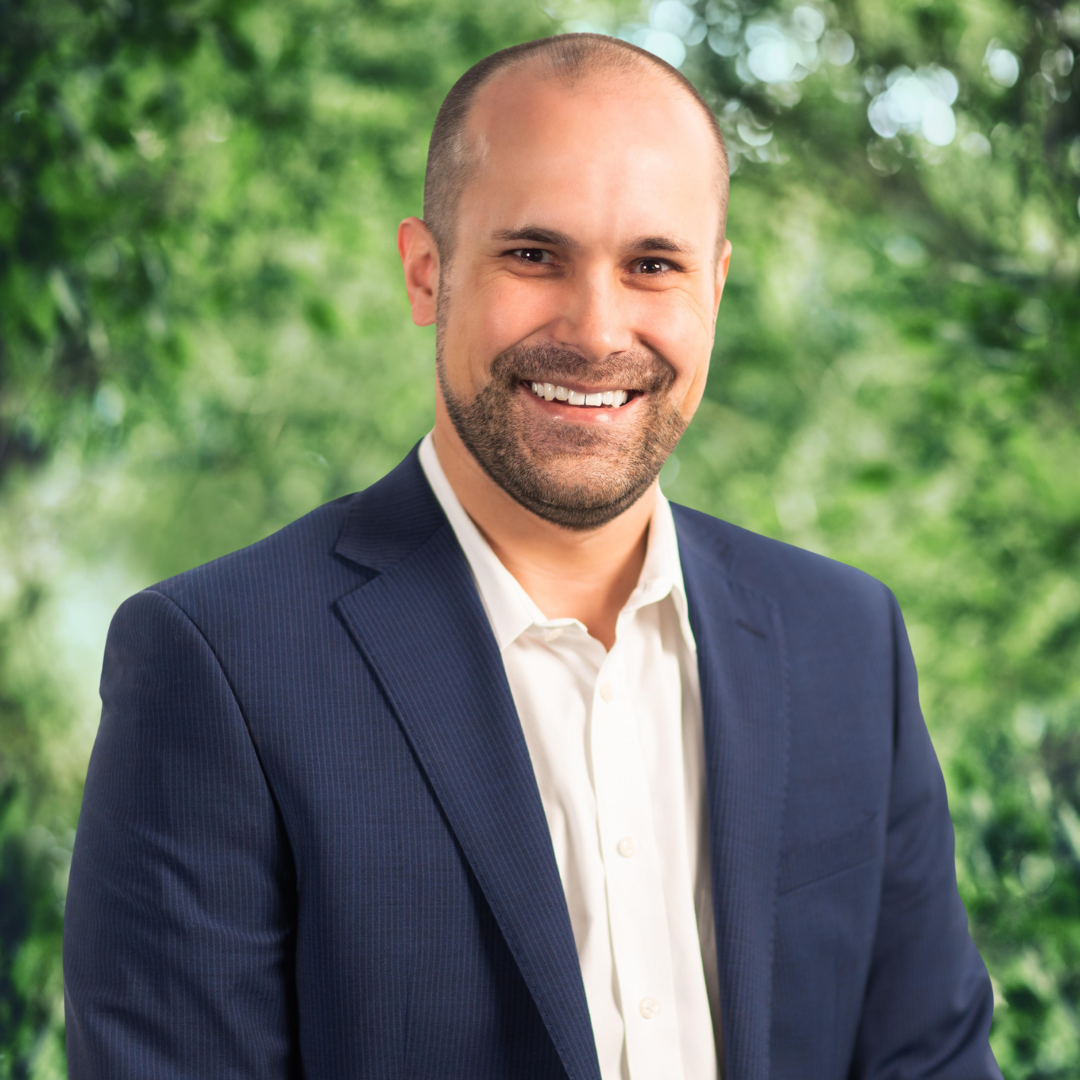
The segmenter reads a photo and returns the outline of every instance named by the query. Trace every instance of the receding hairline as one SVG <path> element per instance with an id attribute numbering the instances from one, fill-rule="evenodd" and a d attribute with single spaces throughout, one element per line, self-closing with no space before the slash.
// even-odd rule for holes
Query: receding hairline
<path id="1" fill-rule="evenodd" d="M 726 220 L 728 185 L 727 151 L 715 114 L 688 79 L 659 57 L 625 41 L 599 34 L 584 33 L 558 35 L 506 48 L 483 59 L 465 73 L 446 96 L 436 120 L 429 148 L 424 190 L 424 220 L 434 236 L 442 259 L 448 261 L 455 243 L 457 211 L 461 196 L 475 166 L 475 157 L 469 145 L 468 126 L 479 94 L 499 77 L 521 70 L 520 77 L 559 81 L 570 88 L 608 73 L 622 77 L 644 70 L 663 78 L 675 92 L 682 90 L 697 105 L 713 137 L 716 154 L 718 198 L 721 218 L 716 252 L 722 247 Z"/>

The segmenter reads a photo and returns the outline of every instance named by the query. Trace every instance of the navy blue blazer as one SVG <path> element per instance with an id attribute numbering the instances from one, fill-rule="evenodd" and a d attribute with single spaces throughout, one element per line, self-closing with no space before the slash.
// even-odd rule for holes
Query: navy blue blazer
<path id="1" fill-rule="evenodd" d="M 395 471 L 365 492 L 328 504 L 262 542 L 142 592 L 122 605 L 110 629 L 101 684 L 103 715 L 88 774 L 70 876 L 64 942 L 68 1057 L 71 1080 L 486 1078 L 600 1080 L 586 997 L 546 820 L 499 653 L 463 554 L 412 452 Z M 1000 1077 L 987 1043 L 993 995 L 956 890 L 952 831 L 941 774 L 918 708 L 915 670 L 896 603 L 883 585 L 853 569 L 674 506 L 692 626 L 699 648 L 723 1033 L 728 1080 Z"/>

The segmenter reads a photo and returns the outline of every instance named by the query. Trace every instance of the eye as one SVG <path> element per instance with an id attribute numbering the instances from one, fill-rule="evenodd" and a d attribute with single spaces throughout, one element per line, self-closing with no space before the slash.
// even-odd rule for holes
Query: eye
<path id="1" fill-rule="evenodd" d="M 656 258 L 643 258 L 635 261 L 632 272 L 645 275 L 657 275 L 669 271 L 673 269 L 672 264 L 664 260 Z"/>
<path id="2" fill-rule="evenodd" d="M 554 259 L 552 253 L 545 249 L 522 248 L 513 250 L 509 254 L 522 261 L 537 265 L 554 263 Z"/>

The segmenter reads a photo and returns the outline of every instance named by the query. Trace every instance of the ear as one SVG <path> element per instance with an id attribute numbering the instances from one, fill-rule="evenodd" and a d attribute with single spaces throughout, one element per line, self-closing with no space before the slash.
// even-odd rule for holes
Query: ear
<path id="1" fill-rule="evenodd" d="M 714 309 L 713 322 L 715 323 L 729 269 L 732 250 L 731 242 L 725 239 L 723 247 L 717 260 L 715 282 Z"/>
<path id="2" fill-rule="evenodd" d="M 439 257 L 434 237 L 422 220 L 416 217 L 408 217 L 400 223 L 397 235 L 397 244 L 403 267 L 406 287 L 412 311 L 412 319 L 417 326 L 425 326 L 435 323 L 439 273 Z"/>

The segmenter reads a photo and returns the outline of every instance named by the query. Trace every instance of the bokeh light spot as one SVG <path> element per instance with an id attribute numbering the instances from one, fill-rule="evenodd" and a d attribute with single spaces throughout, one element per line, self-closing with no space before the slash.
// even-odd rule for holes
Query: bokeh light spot
<path id="1" fill-rule="evenodd" d="M 1012 87 L 1018 80 L 1020 73 L 1020 65 L 1018 57 L 1012 52 L 991 42 L 986 55 L 986 66 L 991 78 L 1002 87 Z"/>

